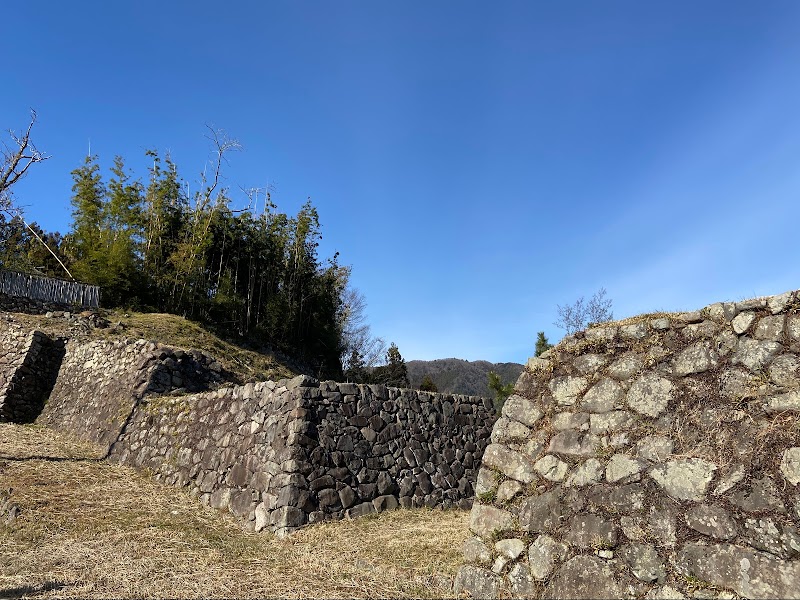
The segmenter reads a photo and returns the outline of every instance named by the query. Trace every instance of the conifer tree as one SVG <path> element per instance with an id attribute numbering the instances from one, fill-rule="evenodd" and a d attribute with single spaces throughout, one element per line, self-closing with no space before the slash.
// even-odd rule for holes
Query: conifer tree
<path id="1" fill-rule="evenodd" d="M 501 380 L 499 375 L 493 371 L 488 372 L 488 386 L 495 394 L 494 402 L 495 408 L 499 411 L 508 397 L 514 392 L 514 383 L 509 383 L 504 385 Z"/>
<path id="2" fill-rule="evenodd" d="M 423 378 L 419 389 L 422 391 L 434 392 L 438 392 L 438 388 L 433 380 L 430 375 L 426 374 Z"/>
<path id="3" fill-rule="evenodd" d="M 537 339 L 535 349 L 535 356 L 538 357 L 542 354 L 548 350 L 553 347 L 549 342 L 543 331 L 539 331 L 537 335 Z"/>
<path id="4" fill-rule="evenodd" d="M 386 365 L 376 368 L 375 372 L 378 382 L 393 387 L 408 387 L 409 383 L 407 367 L 403 358 L 400 353 L 396 344 L 392 343 L 386 353 Z"/>

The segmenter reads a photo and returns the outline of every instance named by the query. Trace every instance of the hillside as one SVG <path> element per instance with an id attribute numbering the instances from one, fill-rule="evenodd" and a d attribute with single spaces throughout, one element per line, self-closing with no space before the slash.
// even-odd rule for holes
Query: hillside
<path id="1" fill-rule="evenodd" d="M 15 312 L 7 314 L 7 318 L 32 329 L 37 329 L 53 336 L 76 336 L 85 339 L 143 339 L 188 350 L 198 350 L 212 357 L 220 363 L 226 373 L 226 378 L 235 383 L 273 379 L 289 378 L 309 370 L 280 353 L 248 345 L 245 341 L 213 331 L 199 323 L 176 315 L 160 313 L 145 313 L 101 310 L 99 316 L 90 316 L 91 313 L 74 314 L 58 312 L 50 312 L 45 315 L 38 315 Z"/>
<path id="2" fill-rule="evenodd" d="M 513 363 L 491 363 L 487 361 L 470 361 L 454 358 L 448 358 L 429 361 L 414 360 L 406 362 L 412 387 L 418 388 L 426 374 L 430 376 L 440 392 L 452 393 L 490 397 L 494 395 L 488 387 L 488 373 L 492 371 L 497 372 L 503 383 L 516 382 L 523 368 L 523 364 Z"/>

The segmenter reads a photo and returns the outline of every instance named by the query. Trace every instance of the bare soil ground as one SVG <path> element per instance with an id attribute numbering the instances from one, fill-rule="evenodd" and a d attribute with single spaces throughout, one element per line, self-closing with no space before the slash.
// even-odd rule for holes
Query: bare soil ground
<path id="1" fill-rule="evenodd" d="M 41 427 L 0 424 L 0 509 L 9 496 L 0 518 L 0 598 L 217 597 L 431 598 L 452 596 L 451 585 L 461 559 L 461 546 L 468 533 L 467 511 L 399 510 L 361 519 L 310 526 L 283 540 L 269 534 L 246 534 L 232 516 L 203 506 L 185 490 L 159 484 L 145 473 L 99 460 L 99 449 Z M 11 504 L 19 506 L 19 516 L 6 524 Z"/>

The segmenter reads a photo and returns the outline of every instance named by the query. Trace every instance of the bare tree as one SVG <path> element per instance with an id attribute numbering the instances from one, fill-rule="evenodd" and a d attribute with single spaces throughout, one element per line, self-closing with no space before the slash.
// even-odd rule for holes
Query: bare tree
<path id="1" fill-rule="evenodd" d="M 340 311 L 340 318 L 342 326 L 343 351 L 342 356 L 345 368 L 349 368 L 349 361 L 354 349 L 365 367 L 374 367 L 382 361 L 387 351 L 386 343 L 384 339 L 372 335 L 370 326 L 366 321 L 366 300 L 363 294 L 355 288 L 347 286 L 342 295 L 342 307 Z"/>
<path id="2" fill-rule="evenodd" d="M 606 290 L 602 287 L 587 301 L 582 296 L 572 305 L 557 306 L 558 319 L 554 324 L 558 327 L 566 330 L 568 335 L 584 329 L 590 324 L 613 320 L 613 313 L 611 309 L 612 299 L 606 299 Z"/>
<path id="3" fill-rule="evenodd" d="M 62 261 L 40 236 L 36 230 L 24 219 L 22 209 L 13 202 L 13 192 L 12 187 L 25 176 L 32 165 L 43 162 L 50 157 L 37 149 L 31 138 L 31 133 L 37 117 L 36 112 L 30 109 L 31 118 L 27 128 L 23 134 L 17 134 L 12 130 L 8 130 L 12 143 L 2 142 L 2 158 L 0 164 L 0 210 L 12 218 L 17 217 L 33 235 L 48 251 L 58 262 L 72 280 L 75 279 Z"/>
<path id="4" fill-rule="evenodd" d="M 7 211 L 15 208 L 12 199 L 12 187 L 25 176 L 31 165 L 46 161 L 49 157 L 37 149 L 31 140 L 31 134 L 36 118 L 36 112 L 31 109 L 31 121 L 23 134 L 17 134 L 12 130 L 8 131 L 13 142 L 10 146 L 7 142 L 3 142 L 2 159 L 0 166 L 0 209 Z"/>

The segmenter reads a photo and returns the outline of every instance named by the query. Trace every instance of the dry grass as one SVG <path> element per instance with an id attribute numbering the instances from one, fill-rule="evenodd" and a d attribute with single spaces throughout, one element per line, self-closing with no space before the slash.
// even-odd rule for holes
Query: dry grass
<path id="1" fill-rule="evenodd" d="M 189 349 L 198 349 L 212 356 L 241 383 L 247 381 L 277 380 L 294 377 L 300 371 L 276 354 L 253 351 L 221 338 L 197 323 L 176 315 L 160 313 L 142 313 L 113 310 L 100 313 L 113 324 L 122 323 L 122 329 L 116 331 L 112 328 L 94 329 L 87 333 L 77 333 L 70 328 L 69 322 L 60 317 L 48 318 L 42 315 L 31 315 L 19 313 L 9 313 L 16 322 L 30 329 L 39 329 L 52 335 L 75 336 L 91 339 L 110 339 L 127 338 L 152 340 L 166 345 Z"/>
<path id="2" fill-rule="evenodd" d="M 460 547 L 467 535 L 468 514 L 462 511 L 401 510 L 370 517 L 308 527 L 283 540 L 268 534 L 246 534 L 232 517 L 202 506 L 185 490 L 161 485 L 131 468 L 98 461 L 99 449 L 45 429 L 30 426 L 0 425 L 0 489 L 14 488 L 10 499 L 22 509 L 18 518 L 8 527 L 0 523 L 0 597 L 77 597 L 286 597 L 367 598 L 390 597 L 442 597 L 451 595 L 450 586 L 461 559 Z"/>

